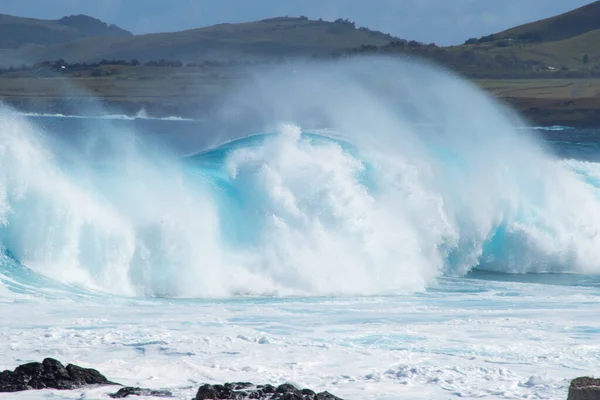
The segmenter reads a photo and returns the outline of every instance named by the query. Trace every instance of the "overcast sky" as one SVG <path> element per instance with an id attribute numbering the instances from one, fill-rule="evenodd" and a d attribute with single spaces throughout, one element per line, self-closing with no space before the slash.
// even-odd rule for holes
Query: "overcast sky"
<path id="1" fill-rule="evenodd" d="M 54 19 L 73 14 L 87 14 L 137 33 L 145 33 L 182 30 L 226 22 L 240 22 L 284 15 L 295 16 L 304 15 L 312 19 L 322 18 L 332 20 L 342 17 L 354 20 L 360 26 L 365 26 L 404 38 L 444 45 L 461 43 L 471 37 L 478 37 L 527 22 L 548 17 L 593 2 L 589 0 L 0 0 L 0 13 L 39 18 Z"/>

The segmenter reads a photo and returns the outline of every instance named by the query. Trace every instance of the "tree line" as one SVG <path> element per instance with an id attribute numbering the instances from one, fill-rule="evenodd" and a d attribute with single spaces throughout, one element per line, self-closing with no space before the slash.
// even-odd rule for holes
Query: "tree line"
<path id="1" fill-rule="evenodd" d="M 590 66 L 590 56 L 582 55 L 582 63 L 587 69 L 572 71 L 565 67 L 552 68 L 539 61 L 520 59 L 516 54 L 483 52 L 469 47 L 457 48 L 442 48 L 433 43 L 427 44 L 412 40 L 395 39 L 382 46 L 364 45 L 325 55 L 313 55 L 311 59 L 336 59 L 374 54 L 414 56 L 431 60 L 457 72 L 470 77 L 508 78 L 521 77 L 525 78 L 548 77 L 586 78 L 600 76 L 600 66 Z M 272 57 L 258 60 L 243 59 L 223 60 L 207 60 L 199 62 L 189 62 L 161 59 L 142 62 L 136 59 L 129 60 L 105 59 L 95 62 L 70 63 L 62 59 L 54 61 L 46 61 L 30 66 L 11 67 L 0 69 L 0 74 L 18 71 L 27 71 L 38 77 L 53 76 L 63 73 L 82 72 L 93 77 L 118 75 L 120 71 L 119 66 L 138 68 L 142 67 L 161 68 L 225 68 L 272 64 L 280 64 L 294 61 L 283 57 Z M 352 24 L 347 20 L 341 20 L 340 24 Z"/>

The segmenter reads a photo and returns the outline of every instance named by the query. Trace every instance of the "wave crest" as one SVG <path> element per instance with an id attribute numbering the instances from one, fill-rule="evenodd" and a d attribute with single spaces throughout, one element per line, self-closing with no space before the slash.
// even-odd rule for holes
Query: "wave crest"
<path id="1" fill-rule="evenodd" d="M 238 115 L 267 127 L 277 120 L 292 121 L 269 134 L 226 138 L 225 144 L 181 160 L 174 159 L 163 147 L 140 143 L 140 136 L 105 132 L 101 140 L 110 142 L 109 161 L 88 157 L 98 137 L 81 153 L 61 146 L 10 110 L 1 111 L 0 121 L 0 246 L 18 262 L 57 281 L 125 295 L 197 297 L 231 295 L 235 293 L 298 295 L 359 294 L 422 290 L 443 274 L 463 275 L 475 267 L 507 272 L 600 272 L 600 205 L 598 201 L 597 164 L 555 160 L 516 123 L 516 119 L 474 87 L 434 68 L 387 61 L 327 65 L 282 78 L 280 73 L 261 79 L 228 104 L 228 117 L 234 126 Z M 328 130 L 314 130 L 315 120 L 326 121 Z"/>

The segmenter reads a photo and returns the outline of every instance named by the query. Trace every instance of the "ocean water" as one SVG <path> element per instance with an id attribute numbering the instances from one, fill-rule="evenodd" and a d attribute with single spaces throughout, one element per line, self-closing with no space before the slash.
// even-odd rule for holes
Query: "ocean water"
<path id="1" fill-rule="evenodd" d="M 235 381 L 278 384 L 287 382 L 333 393 L 346 399 L 500 398 L 565 399 L 570 379 L 600 372 L 600 187 L 600 130 L 563 127 L 533 128 L 463 80 L 428 65 L 377 60 L 284 69 L 260 78 L 231 97 L 211 121 L 175 118 L 126 117 L 105 113 L 100 117 L 22 114 L 3 107 L 0 115 L 0 369 L 49 357 L 99 370 L 114 382 L 152 388 L 170 388 L 179 399 L 191 399 L 201 384 Z M 115 388 L 92 388 L 66 392 L 52 391 L 0 394 L 2 398 L 102 399 Z"/>

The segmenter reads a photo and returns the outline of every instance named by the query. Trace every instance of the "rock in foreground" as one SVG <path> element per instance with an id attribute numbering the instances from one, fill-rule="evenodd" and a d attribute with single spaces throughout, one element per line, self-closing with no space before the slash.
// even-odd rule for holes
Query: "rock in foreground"
<path id="1" fill-rule="evenodd" d="M 341 399 L 327 392 L 316 393 L 309 389 L 298 389 L 292 385 L 288 384 L 284 384 L 277 387 L 270 385 L 260 385 L 256 386 L 250 383 L 227 383 L 223 385 L 203 385 L 198 391 L 195 400 L 205 400 L 209 399 L 228 400 L 243 400 L 248 399 L 271 400 L 341 400 Z"/>
<path id="2" fill-rule="evenodd" d="M 106 377 L 101 374 L 96 370 L 83 368 L 76 365 L 69 364 L 66 368 L 59 361 L 49 358 L 45 358 L 42 363 L 35 362 L 22 365 L 18 367 L 13 371 L 6 370 L 0 373 L 0 392 L 15 392 L 36 389 L 55 389 L 66 390 L 79 388 L 89 385 L 114 385 L 115 383 L 108 381 Z"/>
<path id="3" fill-rule="evenodd" d="M 117 393 L 109 394 L 110 397 L 115 398 L 125 398 L 129 396 L 134 396 L 157 397 L 162 397 L 166 398 L 173 397 L 172 392 L 165 390 L 157 390 L 147 389 L 136 387 L 127 387 L 120 389 Z"/>
<path id="4" fill-rule="evenodd" d="M 582 378 L 577 378 L 572 381 L 569 389 L 568 400 L 600 400 L 600 379 L 595 379 L 587 377 L 580 377 Z"/>
<path id="5" fill-rule="evenodd" d="M 110 381 L 96 370 L 84 368 L 70 364 L 65 367 L 58 360 L 47 358 L 41 363 L 35 362 L 22 365 L 18 367 L 13 371 L 5 371 L 0 373 L 0 392 L 14 392 L 30 390 L 49 389 L 67 390 L 80 388 L 91 385 L 122 385 Z M 194 400 L 244 400 L 248 399 L 259 400 L 342 400 L 327 392 L 316 393 L 309 389 L 299 389 L 290 384 L 284 384 L 277 387 L 270 385 L 255 385 L 251 383 L 226 383 L 222 385 L 214 385 L 206 384 L 200 387 Z M 130 396 L 159 397 L 174 397 L 169 390 L 158 390 L 133 387 L 122 387 L 118 392 L 108 395 L 113 398 L 126 398 Z"/>

